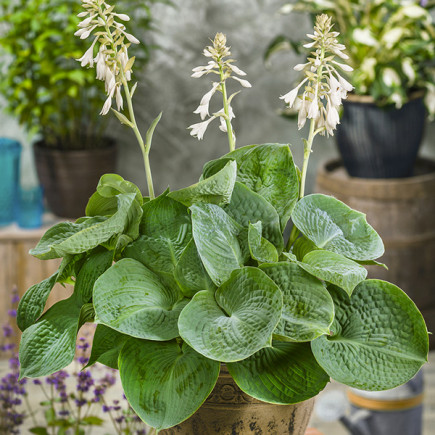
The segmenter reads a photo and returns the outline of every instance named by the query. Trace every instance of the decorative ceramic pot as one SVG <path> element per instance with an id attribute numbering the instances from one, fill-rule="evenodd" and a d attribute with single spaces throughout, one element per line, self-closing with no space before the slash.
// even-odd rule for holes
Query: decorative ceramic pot
<path id="1" fill-rule="evenodd" d="M 35 162 L 40 183 L 43 187 L 48 207 L 56 216 L 67 218 L 77 218 L 82 216 L 89 198 L 94 193 L 99 180 L 103 174 L 115 172 L 117 151 L 116 144 L 112 141 L 108 141 L 108 146 L 101 148 L 81 150 L 61 150 L 44 147 L 40 141 L 34 145 Z"/>
<path id="2" fill-rule="evenodd" d="M 416 94 L 413 98 L 399 109 L 390 107 L 386 108 L 381 108 L 376 105 L 371 97 L 350 95 L 348 99 L 343 101 L 343 114 L 340 125 L 336 133 L 337 144 L 345 167 L 349 174 L 354 177 L 367 178 L 399 178 L 413 176 L 413 167 L 422 141 L 426 114 L 422 94 Z"/>
<path id="3" fill-rule="evenodd" d="M 216 385 L 212 392 L 198 411 L 191 417 L 182 423 L 170 429 L 160 431 L 159 434 L 172 435 L 211 435 L 215 434 L 228 435 L 263 434 L 278 435 L 304 435 L 307 428 L 314 404 L 314 398 L 294 405 L 279 405 L 263 402 L 253 398 L 243 392 L 236 384 L 224 365 L 222 365 L 220 375 Z"/>

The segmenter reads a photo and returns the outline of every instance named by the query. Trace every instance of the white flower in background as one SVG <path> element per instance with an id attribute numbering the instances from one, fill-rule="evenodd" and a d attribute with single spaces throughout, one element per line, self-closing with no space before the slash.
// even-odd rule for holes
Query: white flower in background
<path id="1" fill-rule="evenodd" d="M 402 68 L 403 72 L 406 76 L 408 79 L 410 85 L 411 83 L 411 85 L 415 82 L 416 76 L 416 71 L 415 71 L 413 66 L 413 62 L 411 58 L 404 58 L 402 62 Z"/>
<path id="2" fill-rule="evenodd" d="M 386 86 L 390 87 L 399 86 L 400 86 L 401 82 L 400 78 L 396 71 L 393 69 L 388 67 L 383 69 L 382 75 L 382 79 Z"/>
<path id="3" fill-rule="evenodd" d="M 131 80 L 132 69 L 134 58 L 128 58 L 128 48 L 131 43 L 138 45 L 139 41 L 134 36 L 126 32 L 125 25 L 115 20 L 130 21 L 129 15 L 114 13 L 114 7 L 101 0 L 82 0 L 82 7 L 86 10 L 77 16 L 84 19 L 78 24 L 79 30 L 74 34 L 82 39 L 87 39 L 95 30 L 95 39 L 90 47 L 79 60 L 82 67 L 88 66 L 92 68 L 96 63 L 96 78 L 105 82 L 105 89 L 107 97 L 100 114 L 104 115 L 108 113 L 112 105 L 112 99 L 115 98 L 118 111 L 123 109 L 122 87 L 128 91 L 127 82 Z M 94 59 L 94 47 L 98 42 L 99 48 L 96 56 Z"/>
<path id="4" fill-rule="evenodd" d="M 235 116 L 231 104 L 232 99 L 241 91 L 232 94 L 228 99 L 226 88 L 226 80 L 230 78 L 239 82 L 244 88 L 251 88 L 250 82 L 245 79 L 239 78 L 246 76 L 246 73 L 236 66 L 233 59 L 224 59 L 231 55 L 230 48 L 226 46 L 226 37 L 221 33 L 217 33 L 213 41 L 211 46 L 206 47 L 203 52 L 204 56 L 212 59 L 206 65 L 193 68 L 192 78 L 199 78 L 205 75 L 214 74 L 220 78 L 219 82 L 213 82 L 212 87 L 202 98 L 200 104 L 194 112 L 195 114 L 199 114 L 203 122 L 189 126 L 190 134 L 200 140 L 202 139 L 206 129 L 212 120 L 220 117 L 220 129 L 228 134 L 230 145 L 230 149 L 234 149 L 235 143 L 235 136 L 231 122 Z M 210 116 L 209 111 L 209 107 L 211 99 L 216 92 L 221 92 L 223 99 L 224 107 L 219 111 Z M 209 119 L 205 120 L 208 115 Z"/>
<path id="5" fill-rule="evenodd" d="M 349 58 L 343 51 L 346 47 L 338 42 L 336 38 L 339 34 L 332 31 L 331 18 L 324 14 L 317 16 L 313 34 L 306 35 L 314 41 L 305 46 L 313 49 L 307 63 L 296 65 L 295 70 L 304 72 L 305 78 L 293 89 L 281 97 L 290 108 L 294 107 L 298 112 L 298 128 L 301 129 L 305 124 L 307 119 L 314 120 L 314 129 L 317 133 L 332 135 L 340 121 L 338 109 L 343 99 L 347 98 L 347 93 L 353 90 L 353 86 L 338 73 L 337 68 L 349 72 L 353 69 L 346 64 L 337 62 L 333 59 L 336 55 L 343 59 Z M 301 88 L 303 88 L 303 95 L 298 95 Z"/>
<path id="6" fill-rule="evenodd" d="M 375 39 L 370 30 L 371 29 L 365 28 L 355 28 L 353 31 L 352 36 L 353 40 L 358 43 L 364 45 L 374 47 L 378 45 L 378 41 Z"/>

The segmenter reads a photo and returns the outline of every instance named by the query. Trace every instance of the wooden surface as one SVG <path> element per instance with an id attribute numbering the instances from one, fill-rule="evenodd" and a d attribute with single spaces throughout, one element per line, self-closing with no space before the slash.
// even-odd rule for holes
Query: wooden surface
<path id="1" fill-rule="evenodd" d="M 19 295 L 22 296 L 29 287 L 52 275 L 57 269 L 61 259 L 49 260 L 44 261 L 33 257 L 28 253 L 30 249 L 35 247 L 38 241 L 48 228 L 48 226 L 35 230 L 26 230 L 18 228 L 15 224 L 0 229 L 0 323 L 2 324 L 8 320 L 8 311 L 11 307 L 11 296 L 13 287 L 17 287 Z M 47 303 L 47 307 L 59 300 L 68 297 L 71 293 L 71 288 L 65 288 L 57 283 Z M 17 342 L 19 337 L 17 333 Z"/>

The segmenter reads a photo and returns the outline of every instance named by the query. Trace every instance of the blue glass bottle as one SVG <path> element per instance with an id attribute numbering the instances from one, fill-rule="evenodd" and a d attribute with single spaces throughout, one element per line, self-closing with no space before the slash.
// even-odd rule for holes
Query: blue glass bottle
<path id="1" fill-rule="evenodd" d="M 8 225 L 14 221 L 16 216 L 16 198 L 18 190 L 19 180 L 19 167 L 21 148 L 21 144 L 15 140 L 7 138 L 0 138 L 0 226 Z"/>

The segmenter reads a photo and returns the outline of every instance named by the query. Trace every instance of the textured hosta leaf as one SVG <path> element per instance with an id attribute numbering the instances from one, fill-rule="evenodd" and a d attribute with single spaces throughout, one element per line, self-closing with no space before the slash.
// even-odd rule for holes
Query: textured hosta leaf
<path id="1" fill-rule="evenodd" d="M 135 337 L 153 340 L 169 340 L 178 336 L 177 320 L 180 312 L 188 300 L 182 300 L 181 292 L 175 287 L 170 288 L 163 285 L 158 276 L 136 260 L 127 258 L 119 261 L 102 274 L 94 286 L 94 305 L 98 322 L 103 324 L 122 333 Z"/>
<path id="2" fill-rule="evenodd" d="M 97 192 L 102 196 L 106 198 L 110 198 L 115 196 L 119 194 L 123 194 L 125 193 L 129 194 L 131 193 L 135 194 L 137 202 L 141 205 L 143 204 L 143 198 L 140 189 L 133 183 L 129 181 L 125 180 L 120 176 L 116 174 L 104 174 L 100 179 L 97 188 Z"/>
<path id="3" fill-rule="evenodd" d="M 86 215 L 90 217 L 97 216 L 105 216 L 109 217 L 116 213 L 117 209 L 117 200 L 116 196 L 109 198 L 104 197 L 97 192 L 94 192 L 88 201 L 85 211 Z"/>
<path id="4" fill-rule="evenodd" d="M 203 168 L 203 174 L 201 179 L 205 179 L 210 177 L 215 174 L 219 171 L 230 161 L 236 161 L 237 167 L 241 161 L 241 159 L 249 150 L 258 145 L 248 145 L 243 147 L 235 149 L 235 150 L 228 153 L 218 159 L 210 161 L 205 164 Z"/>
<path id="5" fill-rule="evenodd" d="M 120 376 L 124 391 L 129 403 L 142 420 L 158 430 L 168 428 L 180 423 L 192 415 L 202 404 L 214 388 L 219 374 L 220 366 L 218 362 L 210 360 L 197 353 L 186 344 L 179 345 L 176 341 L 164 342 L 153 342 L 135 339 L 129 339 L 122 350 L 119 359 Z"/>
<path id="6" fill-rule="evenodd" d="M 187 206 L 190 206 L 197 202 L 203 202 L 217 204 L 225 204 L 230 202 L 233 189 L 237 174 L 237 165 L 235 161 L 228 161 L 225 165 L 219 172 L 191 186 L 169 193 L 168 196 L 178 201 Z"/>
<path id="7" fill-rule="evenodd" d="M 282 296 L 278 287 L 267 275 L 257 268 L 246 267 L 232 272 L 230 279 L 217 289 L 215 293 L 208 291 L 198 292 L 183 310 L 179 319 L 179 328 L 181 337 L 198 352 L 207 357 L 218 361 L 229 362 L 241 360 L 249 356 L 270 343 L 271 335 L 277 324 L 281 315 L 282 303 Z"/>
<path id="8" fill-rule="evenodd" d="M 345 204 L 333 197 L 320 194 L 314 194 L 303 197 L 297 204 L 292 215 L 292 220 L 298 229 L 319 248 L 334 252 L 355 260 L 371 260 L 380 257 L 384 252 L 384 246 L 382 240 L 373 228 L 367 222 L 364 214 L 350 208 Z"/>
<path id="9" fill-rule="evenodd" d="M 414 304 L 404 292 L 392 284 L 379 280 L 365 280 L 355 289 L 351 298 L 341 289 L 331 286 L 330 290 L 335 306 L 335 319 L 331 327 L 332 336 L 322 336 L 312 342 L 312 350 L 318 362 L 333 379 L 350 386 L 366 390 L 381 390 L 393 388 L 410 380 L 427 360 L 428 346 L 428 336 L 423 317 Z"/>
<path id="10" fill-rule="evenodd" d="M 308 343 L 294 343 L 274 341 L 272 347 L 262 349 L 243 361 L 227 364 L 228 369 L 238 386 L 245 392 L 251 396 L 265 402 L 281 404 L 294 404 L 308 399 L 317 395 L 326 385 L 329 380 L 329 376 L 319 365 L 315 359 Z"/>
<path id="11" fill-rule="evenodd" d="M 133 243 L 126 248 L 123 254 L 124 256 L 133 258 L 139 261 L 154 271 L 172 275 L 173 271 L 183 252 L 192 237 L 192 231 L 190 217 L 185 206 L 164 194 L 154 200 L 147 203 L 143 206 L 143 215 L 140 227 L 141 236 Z"/>
<path id="12" fill-rule="evenodd" d="M 119 354 L 125 342 L 130 337 L 99 323 L 96 328 L 92 344 L 92 350 L 87 367 L 88 367 L 98 362 L 114 369 L 118 369 L 118 360 Z"/>
<path id="13" fill-rule="evenodd" d="M 262 237 L 262 227 L 261 222 L 258 222 L 254 224 L 249 224 L 248 237 L 249 248 L 252 258 L 262 263 L 273 263 L 278 261 L 278 253 L 275 247 L 269 241 Z"/>
<path id="14" fill-rule="evenodd" d="M 208 275 L 200 259 L 197 249 L 193 240 L 191 240 L 186 247 L 178 262 L 174 272 L 175 278 L 177 281 L 185 296 L 192 297 L 197 292 L 203 290 L 216 289 L 214 284 Z"/>
<path id="15" fill-rule="evenodd" d="M 364 267 L 353 261 L 336 253 L 323 250 L 316 250 L 310 252 L 304 256 L 303 261 L 298 263 L 304 270 L 320 279 L 336 285 L 344 289 L 350 296 L 357 285 L 367 277 L 367 271 Z"/>
<path id="16" fill-rule="evenodd" d="M 388 268 L 386 264 L 373 260 L 367 260 L 365 261 L 355 261 L 359 264 L 367 266 L 378 266 L 383 268 L 387 270 L 388 270 Z"/>
<path id="17" fill-rule="evenodd" d="M 139 204 L 136 200 L 134 194 L 121 194 L 117 196 L 118 204 L 118 210 L 114 215 L 106 219 L 94 217 L 95 218 L 82 219 L 80 223 L 63 223 L 56 225 L 47 231 L 38 244 L 30 253 L 35 256 L 41 259 L 48 259 L 61 257 L 67 254 L 78 254 L 90 250 L 107 241 L 113 236 L 127 230 L 138 235 L 138 224 L 142 214 L 142 210 Z"/>
<path id="18" fill-rule="evenodd" d="M 54 305 L 40 318 L 38 322 L 28 327 L 23 333 L 20 344 L 19 353 L 19 358 L 21 366 L 20 377 L 37 377 L 51 374 L 65 367 L 72 362 L 75 354 L 76 346 L 76 338 L 78 330 L 82 323 L 86 320 L 85 316 L 80 314 L 82 310 L 74 295 L 68 299 L 60 301 Z M 81 317 L 83 321 L 80 322 Z"/>
<path id="19" fill-rule="evenodd" d="M 103 248 L 95 248 L 85 260 L 77 276 L 74 288 L 74 292 L 78 301 L 83 304 L 89 302 L 92 297 L 93 287 L 97 279 L 111 266 L 113 259 L 113 252 L 108 251 Z"/>
<path id="20" fill-rule="evenodd" d="M 57 283 L 66 283 L 74 285 L 74 281 L 70 279 L 72 276 L 77 277 L 78 274 L 86 257 L 86 253 L 79 254 L 68 254 L 64 256 L 59 267 L 58 272 Z"/>
<path id="21" fill-rule="evenodd" d="M 312 241 L 302 236 L 297 239 L 294 243 L 292 251 L 295 256 L 296 256 L 297 260 L 302 261 L 305 255 L 314 250 L 318 249 Z"/>
<path id="22" fill-rule="evenodd" d="M 280 217 L 281 229 L 284 229 L 288 220 L 297 201 L 299 192 L 299 185 L 297 171 L 288 145 L 278 144 L 265 144 L 255 146 L 242 156 L 238 165 L 238 180 L 244 184 L 249 188 L 263 197 L 274 206 Z"/>
<path id="23" fill-rule="evenodd" d="M 35 323 L 42 313 L 49 295 L 57 280 L 58 275 L 57 271 L 55 274 L 39 283 L 34 285 L 29 288 L 20 300 L 17 311 L 17 324 L 21 331 L 23 331 L 30 326 Z"/>
<path id="24" fill-rule="evenodd" d="M 282 262 L 274 264 L 264 264 L 259 267 L 278 285 L 283 295 L 283 305 L 282 316 L 274 334 L 288 340 L 295 341 L 310 341 L 321 335 L 329 332 L 329 328 L 334 318 L 334 308 L 331 296 L 321 282 L 306 272 L 295 263 Z"/>
<path id="25" fill-rule="evenodd" d="M 237 237 L 241 230 L 240 226 L 218 206 L 211 204 L 195 204 L 190 208 L 192 217 L 193 236 L 200 257 L 207 272 L 214 283 L 219 285 L 228 279 L 232 271 L 243 266 L 243 254 L 238 241 Z"/>
<path id="26" fill-rule="evenodd" d="M 240 182 L 236 182 L 234 188 L 230 203 L 223 208 L 234 220 L 244 227 L 248 227 L 249 223 L 253 223 L 261 221 L 263 230 L 263 236 L 276 247 L 279 253 L 282 251 L 284 245 L 282 233 L 280 227 L 280 222 L 278 214 L 274 207 L 265 199 L 260 195 L 256 193 Z"/>

